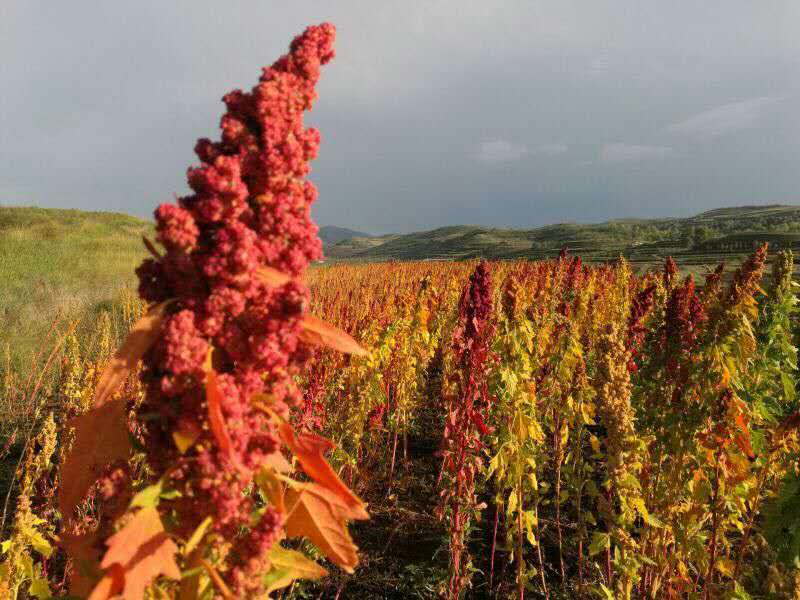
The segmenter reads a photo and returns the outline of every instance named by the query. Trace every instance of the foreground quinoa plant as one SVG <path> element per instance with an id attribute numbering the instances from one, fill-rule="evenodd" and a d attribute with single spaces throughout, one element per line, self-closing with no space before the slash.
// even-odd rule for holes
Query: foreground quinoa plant
<path id="1" fill-rule="evenodd" d="M 321 245 L 309 212 L 318 192 L 305 178 L 319 149 L 320 132 L 303 126 L 303 112 L 312 108 L 321 66 L 333 59 L 334 26 L 311 26 L 291 43 L 290 52 L 268 67 L 250 92 L 235 90 L 225 96 L 220 141 L 199 140 L 195 148 L 200 164 L 188 170 L 187 179 L 193 193 L 155 210 L 157 237 L 165 252 L 144 240 L 152 255 L 137 270 L 140 297 L 153 305 L 99 380 L 93 409 L 73 421 L 76 441 L 63 467 L 59 502 L 66 521 L 62 541 L 74 564 L 71 591 L 94 598 L 142 598 L 146 588 L 161 576 L 161 589 L 179 593 L 181 598 L 200 598 L 210 588 L 223 597 L 255 597 L 284 586 L 301 577 L 319 578 L 326 571 L 301 554 L 278 545 L 284 537 L 308 537 L 328 559 L 349 571 L 359 562 L 347 530 L 346 520 L 367 518 L 363 503 L 350 492 L 322 457 L 331 444 L 317 435 L 295 432 L 289 423 L 290 409 L 303 398 L 293 381 L 315 345 L 326 345 L 350 352 L 364 353 L 350 337 L 306 314 L 310 293 L 301 278 L 310 261 L 321 258 Z M 141 357 L 144 398 L 137 404 L 115 395 L 115 389 Z M 94 519 L 79 518 L 76 510 L 99 474 L 99 506 Z M 290 450 L 311 482 L 289 478 L 292 468 L 281 449 Z M 129 460 L 131 437 L 144 456 L 140 464 Z"/>

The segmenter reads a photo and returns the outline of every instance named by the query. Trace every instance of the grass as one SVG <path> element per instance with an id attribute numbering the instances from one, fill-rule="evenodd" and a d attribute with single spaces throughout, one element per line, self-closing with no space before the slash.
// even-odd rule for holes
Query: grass
<path id="1" fill-rule="evenodd" d="M 124 313 L 135 285 L 134 268 L 146 254 L 140 236 L 153 232 L 151 223 L 122 214 L 45 209 L 26 207 L 0 207 L 0 499 L 5 498 L 28 434 L 44 416 L 47 407 L 62 401 L 54 391 L 62 374 L 61 358 L 64 348 L 57 343 L 73 326 L 81 350 L 88 355 L 109 351 L 127 331 L 129 322 Z"/>

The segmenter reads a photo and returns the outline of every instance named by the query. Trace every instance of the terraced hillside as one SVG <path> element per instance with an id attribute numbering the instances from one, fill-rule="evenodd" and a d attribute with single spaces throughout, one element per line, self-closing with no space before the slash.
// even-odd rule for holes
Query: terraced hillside
<path id="1" fill-rule="evenodd" d="M 764 241 L 779 247 L 800 247 L 800 206 L 769 205 L 717 209 L 686 218 L 652 219 L 648 220 L 626 219 L 597 224 L 557 224 L 534 229 L 502 229 L 473 226 L 446 227 L 424 232 L 368 238 L 353 238 L 327 248 L 326 254 L 330 259 L 365 260 L 376 261 L 398 259 L 526 258 L 537 259 L 555 255 L 564 247 L 595 261 L 612 259 L 622 255 L 634 262 L 646 264 L 673 254 L 691 265 L 716 261 L 722 255 L 743 254 Z"/>

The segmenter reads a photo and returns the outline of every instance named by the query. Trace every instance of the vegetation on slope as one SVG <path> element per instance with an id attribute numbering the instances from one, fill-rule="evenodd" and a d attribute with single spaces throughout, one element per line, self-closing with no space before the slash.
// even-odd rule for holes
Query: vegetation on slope
<path id="1" fill-rule="evenodd" d="M 152 224 L 131 216 L 113 213 L 19 207 L 0 207 L 0 293 L 0 349 L 14 365 L 28 364 L 44 340 L 51 325 L 57 319 L 69 319 L 96 314 L 115 299 L 122 288 L 134 285 L 133 268 L 146 253 L 140 237 L 152 230 Z"/>
<path id="2" fill-rule="evenodd" d="M 332 226 L 324 226 L 319 229 L 318 235 L 325 246 L 332 245 L 358 237 L 359 238 L 370 238 L 369 234 L 342 227 Z"/>
<path id="3" fill-rule="evenodd" d="M 771 205 L 716 209 L 692 217 L 642 220 L 632 219 L 616 220 L 598 224 L 557 224 L 534 229 L 503 229 L 468 226 L 445 227 L 425 232 L 368 238 L 354 238 L 327 248 L 327 255 L 333 259 L 382 260 L 497 258 L 524 258 L 537 259 L 554 256 L 565 246 L 591 260 L 600 261 L 622 255 L 637 263 L 658 261 L 669 255 L 684 255 L 686 262 L 713 262 L 715 257 L 703 258 L 707 254 L 751 252 L 763 242 L 771 242 L 773 246 L 790 247 L 800 244 L 800 206 Z M 751 234 L 746 244 L 741 244 L 742 238 L 724 239 L 728 236 Z"/>
<path id="4" fill-rule="evenodd" d="M 455 226 L 404 235 L 370 236 L 342 228 L 322 228 L 321 232 L 354 237 L 326 246 L 326 257 L 335 260 L 381 261 L 385 260 L 495 258 L 542 258 L 556 255 L 564 246 L 594 262 L 625 256 L 636 266 L 644 269 L 672 254 L 680 264 L 695 270 L 722 260 L 733 260 L 765 241 L 770 242 L 773 250 L 800 244 L 800 206 L 774 206 L 720 208 L 686 219 L 621 220 L 598 224 L 560 224 L 526 230 L 497 229 L 474 226 Z M 9 354 L 13 363 L 27 364 L 56 316 L 65 319 L 98 314 L 112 302 L 122 288 L 134 285 L 133 270 L 145 253 L 140 236 L 152 230 L 152 223 L 122 214 L 22 207 L 0 207 L 0 340 L 0 352 Z"/>

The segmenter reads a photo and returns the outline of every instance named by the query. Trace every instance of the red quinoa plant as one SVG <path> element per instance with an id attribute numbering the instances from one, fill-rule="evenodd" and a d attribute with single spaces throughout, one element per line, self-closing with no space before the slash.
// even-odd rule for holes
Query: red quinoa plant
<path id="1" fill-rule="evenodd" d="M 441 493 L 439 514 L 449 520 L 450 546 L 450 574 L 448 584 L 448 597 L 458 598 L 462 590 L 469 582 L 469 569 L 466 545 L 470 524 L 475 512 L 479 510 L 476 494 L 476 480 L 482 476 L 484 437 L 488 432 L 486 421 L 492 401 L 488 388 L 488 373 L 490 364 L 491 342 L 494 326 L 492 319 L 492 287 L 488 264 L 482 261 L 476 268 L 462 294 L 458 309 L 458 323 L 453 333 L 452 348 L 454 362 L 445 396 L 446 405 L 442 471 L 440 475 Z"/>
<path id="2" fill-rule="evenodd" d="M 309 355 L 309 345 L 327 345 L 349 352 L 364 353 L 351 338 L 307 314 L 310 293 L 301 278 L 310 261 L 321 257 L 321 245 L 309 211 L 317 190 L 306 178 L 319 147 L 320 132 L 303 126 L 303 112 L 313 105 L 321 66 L 333 59 L 334 26 L 311 26 L 291 43 L 290 52 L 266 69 L 250 92 L 235 90 L 225 96 L 220 141 L 199 140 L 195 148 L 200 164 L 188 170 L 189 195 L 155 210 L 156 230 L 163 254 L 146 241 L 152 255 L 137 269 L 140 297 L 153 304 L 100 379 L 92 410 L 72 422 L 77 439 L 63 466 L 60 505 L 65 522 L 61 540 L 72 561 L 72 593 L 98 599 L 118 596 L 138 600 L 160 575 L 159 587 L 183 598 L 201 598 L 213 587 L 221 597 L 252 597 L 283 587 L 299 577 L 320 577 L 325 571 L 300 553 L 279 546 L 283 537 L 308 537 L 328 559 L 350 572 L 357 563 L 356 548 L 346 531 L 346 520 L 367 518 L 363 503 L 350 492 L 322 457 L 331 444 L 315 434 L 295 432 L 289 424 L 289 410 L 303 398 L 293 381 Z M 113 392 L 141 357 L 144 399 L 136 406 Z M 76 510 L 99 476 L 100 504 L 94 523 L 78 517 Z M 287 450 L 299 461 L 308 481 L 295 480 L 283 450 Z M 143 456 L 141 472 L 131 468 L 131 440 Z"/>

